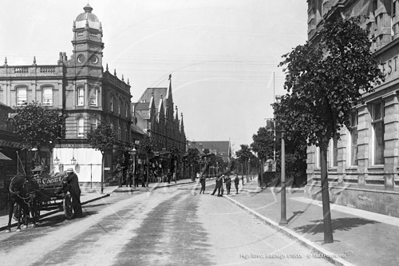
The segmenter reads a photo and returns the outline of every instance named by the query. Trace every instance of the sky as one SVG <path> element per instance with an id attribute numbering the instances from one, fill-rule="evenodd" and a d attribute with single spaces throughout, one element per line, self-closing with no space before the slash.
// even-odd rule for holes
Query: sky
<path id="1" fill-rule="evenodd" d="M 168 74 L 172 75 L 173 99 L 183 117 L 187 139 L 191 141 L 231 141 L 233 150 L 239 150 L 241 144 L 251 145 L 253 135 L 265 124 L 265 119 L 273 117 L 272 102 L 275 95 L 285 94 L 283 69 L 277 65 L 282 61 L 281 56 L 291 51 L 294 47 L 305 43 L 307 38 L 307 4 L 304 0 L 119 0 L 16 0 L 0 2 L 0 65 L 6 57 L 9 66 L 32 64 L 34 55 L 38 65 L 57 63 L 59 52 L 66 52 L 69 59 L 72 54 L 72 28 L 73 22 L 87 3 L 91 4 L 94 13 L 102 23 L 104 48 L 103 53 L 103 67 L 108 64 L 111 74 L 115 69 L 119 79 L 123 74 L 125 81 L 129 78 L 133 102 L 137 102 L 147 87 L 168 87 Z"/>

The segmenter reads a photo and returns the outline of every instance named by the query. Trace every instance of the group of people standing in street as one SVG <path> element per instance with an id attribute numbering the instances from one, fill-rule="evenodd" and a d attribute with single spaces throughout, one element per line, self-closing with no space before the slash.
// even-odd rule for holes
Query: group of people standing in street
<path id="1" fill-rule="evenodd" d="M 231 186 L 232 180 L 228 174 L 226 175 L 223 174 L 215 178 L 216 185 L 212 193 L 209 195 L 215 195 L 216 191 L 217 193 L 218 191 L 217 196 L 223 196 L 224 192 L 223 182 L 224 184 L 225 182 L 226 190 L 226 194 L 229 195 L 231 190 Z M 199 179 L 201 186 L 200 193 L 198 194 L 205 194 L 206 182 L 206 177 L 205 175 L 197 174 L 197 176 Z M 236 191 L 236 194 L 238 194 L 238 189 L 240 180 L 237 174 L 236 174 L 234 179 L 234 183 Z"/>

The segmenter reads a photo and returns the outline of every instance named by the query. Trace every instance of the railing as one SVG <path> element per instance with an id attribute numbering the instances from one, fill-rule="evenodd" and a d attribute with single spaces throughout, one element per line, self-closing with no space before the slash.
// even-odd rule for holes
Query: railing
<path id="1" fill-rule="evenodd" d="M 55 67 L 40 67 L 40 72 L 43 73 L 54 73 L 55 71 Z"/>
<path id="2" fill-rule="evenodd" d="M 15 67 L 14 70 L 15 73 L 28 73 L 29 68 L 27 67 Z"/>

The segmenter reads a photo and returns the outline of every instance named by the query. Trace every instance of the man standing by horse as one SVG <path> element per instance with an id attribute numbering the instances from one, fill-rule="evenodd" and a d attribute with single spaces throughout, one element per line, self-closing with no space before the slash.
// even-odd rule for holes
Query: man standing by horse
<path id="1" fill-rule="evenodd" d="M 74 211 L 74 217 L 77 218 L 81 218 L 83 215 L 80 198 L 81 194 L 80 186 L 79 185 L 78 176 L 74 172 L 72 168 L 70 168 L 66 170 L 66 174 L 64 178 L 63 179 L 63 190 L 64 192 L 69 191 L 71 195 L 72 199 L 72 207 Z"/>

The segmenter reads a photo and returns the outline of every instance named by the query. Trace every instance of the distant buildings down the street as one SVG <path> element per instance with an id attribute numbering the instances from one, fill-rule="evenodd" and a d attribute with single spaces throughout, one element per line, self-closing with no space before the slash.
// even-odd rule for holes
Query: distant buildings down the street
<path id="1" fill-rule="evenodd" d="M 188 148 L 194 148 L 198 149 L 201 154 L 205 154 L 204 153 L 205 150 L 209 150 L 209 152 L 221 157 L 225 162 L 229 162 L 229 159 L 231 155 L 231 150 L 230 141 L 189 141 L 188 144 Z"/>
<path id="2" fill-rule="evenodd" d="M 375 87 L 375 92 L 364 95 L 364 102 L 354 106 L 350 122 L 351 126 L 342 130 L 340 140 L 331 140 L 328 157 L 328 173 L 330 185 L 330 195 L 333 202 L 383 214 L 399 217 L 399 152 L 399 69 L 397 65 L 399 53 L 399 17 L 397 12 L 399 8 L 399 1 L 378 1 L 374 0 L 364 1 L 343 1 L 333 0 L 327 1 L 309 0 L 308 5 L 308 38 L 310 42 L 318 42 L 317 32 L 323 25 L 323 21 L 334 21 L 340 18 L 345 17 L 363 15 L 368 17 L 363 20 L 362 27 L 370 29 L 370 36 L 373 40 L 372 51 L 375 57 L 383 63 L 381 68 L 385 75 L 385 82 Z M 311 146 L 308 150 L 308 177 L 307 194 L 311 197 L 318 197 L 320 189 L 320 150 Z"/>

